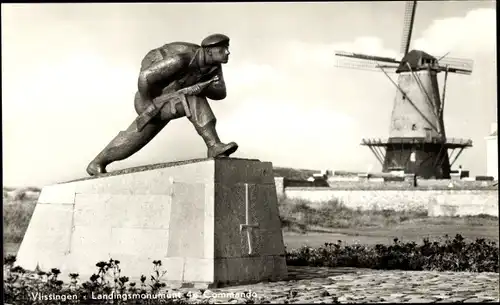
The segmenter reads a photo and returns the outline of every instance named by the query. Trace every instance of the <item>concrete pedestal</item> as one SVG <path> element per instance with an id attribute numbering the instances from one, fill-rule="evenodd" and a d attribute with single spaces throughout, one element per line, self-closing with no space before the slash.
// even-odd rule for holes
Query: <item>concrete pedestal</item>
<path id="1" fill-rule="evenodd" d="M 119 259 L 123 275 L 135 280 L 144 274 L 148 279 L 153 269 L 153 260 L 161 260 L 163 269 L 167 271 L 164 278 L 167 282 L 209 287 L 285 279 L 287 272 L 283 239 L 277 204 L 277 198 L 271 162 L 227 158 L 223 159 L 202 159 L 133 168 L 103 175 L 44 187 L 18 253 L 17 264 L 29 270 L 34 270 L 38 264 L 41 269 L 60 268 L 63 276 L 72 272 L 79 273 L 81 279 L 86 280 L 97 271 L 96 262 Z"/>

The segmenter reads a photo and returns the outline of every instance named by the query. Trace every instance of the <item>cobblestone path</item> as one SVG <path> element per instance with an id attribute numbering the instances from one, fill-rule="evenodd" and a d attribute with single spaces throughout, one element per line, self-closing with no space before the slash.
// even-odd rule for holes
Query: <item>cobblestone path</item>
<path id="1" fill-rule="evenodd" d="M 499 273 L 443 272 L 415 271 L 382 271 L 366 269 L 344 268 L 289 267 L 289 276 L 287 281 L 263 283 L 249 285 L 203 290 L 191 288 L 182 288 L 176 290 L 189 295 L 189 303 L 326 303 L 365 303 L 376 302 L 417 303 L 466 302 L 499 302 Z M 246 293 L 253 296 L 250 302 L 245 297 L 230 294 Z"/>

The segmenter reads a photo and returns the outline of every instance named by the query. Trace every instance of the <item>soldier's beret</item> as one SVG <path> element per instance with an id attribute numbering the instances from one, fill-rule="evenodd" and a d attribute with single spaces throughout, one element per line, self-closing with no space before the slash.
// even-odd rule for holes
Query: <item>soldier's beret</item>
<path id="1" fill-rule="evenodd" d="M 213 34 L 208 36 L 201 42 L 201 46 L 204 47 L 210 47 L 222 45 L 228 45 L 230 40 L 229 37 L 223 34 Z"/>

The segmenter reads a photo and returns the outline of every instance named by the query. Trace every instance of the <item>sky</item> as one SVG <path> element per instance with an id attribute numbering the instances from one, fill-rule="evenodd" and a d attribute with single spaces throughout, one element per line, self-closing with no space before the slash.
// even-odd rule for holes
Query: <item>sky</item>
<path id="1" fill-rule="evenodd" d="M 149 50 L 174 41 L 199 42 L 211 33 L 224 33 L 231 38 L 229 63 L 223 67 L 228 94 L 225 100 L 209 101 L 217 119 L 217 129 L 222 142 L 237 141 L 239 149 L 232 157 L 272 161 L 273 165 L 298 168 L 367 171 L 381 171 L 381 166 L 368 148 L 360 145 L 361 138 L 388 138 L 390 117 L 396 90 L 383 73 L 339 68 L 335 66 L 335 49 L 384 56 L 399 57 L 405 2 L 367 2 L 271 3 L 169 3 L 90 4 L 82 3 L 60 4 L 2 4 L 2 80 L 3 180 L 6 186 L 42 186 L 86 176 L 86 166 L 120 130 L 125 130 L 136 117 L 133 102 L 141 60 Z M 483 175 L 486 171 L 486 144 L 484 139 L 496 119 L 496 14 L 495 1 L 424 1 L 418 3 L 411 47 L 423 50 L 436 56 L 445 55 L 475 60 L 471 76 L 453 74 L 448 77 L 444 117 L 447 137 L 472 139 L 474 146 L 464 151 L 455 165 L 471 170 L 471 175 Z M 206 157 L 206 146 L 186 118 L 171 121 L 152 142 L 130 158 L 107 166 L 109 171 L 140 165 Z"/>

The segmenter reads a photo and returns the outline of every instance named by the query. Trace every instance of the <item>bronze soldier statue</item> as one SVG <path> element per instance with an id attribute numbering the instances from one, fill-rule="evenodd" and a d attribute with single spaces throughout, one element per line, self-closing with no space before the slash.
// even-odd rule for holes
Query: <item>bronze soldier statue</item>
<path id="1" fill-rule="evenodd" d="M 184 42 L 175 42 L 166 44 L 149 52 L 142 61 L 138 82 L 138 91 L 135 96 L 134 104 L 138 117 L 125 131 L 121 131 L 95 158 L 88 166 L 87 171 L 89 175 L 95 175 L 106 172 L 106 166 L 115 161 L 126 159 L 141 149 L 155 137 L 167 124 L 171 120 L 186 116 L 194 126 L 196 131 L 203 139 L 208 149 L 207 156 L 215 158 L 226 157 L 235 152 L 239 146 L 233 142 L 226 144 L 221 142 L 215 129 L 216 119 L 206 99 L 221 100 L 226 97 L 226 88 L 221 65 L 228 62 L 229 50 L 229 37 L 222 34 L 214 34 L 205 38 L 200 45 Z"/>

